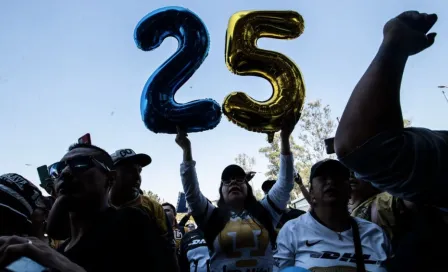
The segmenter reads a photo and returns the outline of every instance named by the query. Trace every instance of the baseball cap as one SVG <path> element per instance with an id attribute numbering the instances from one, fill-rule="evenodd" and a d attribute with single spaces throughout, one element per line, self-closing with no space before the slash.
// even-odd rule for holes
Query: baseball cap
<path id="1" fill-rule="evenodd" d="M 152 160 L 150 156 L 146 154 L 137 154 L 131 149 L 121 149 L 111 154 L 111 156 L 115 167 L 118 163 L 126 162 L 139 165 L 139 166 L 144 167 L 150 164 Z"/>
<path id="2" fill-rule="evenodd" d="M 348 179 L 350 178 L 350 170 L 337 160 L 331 159 L 325 159 L 314 164 L 311 169 L 310 174 L 310 181 L 315 177 L 320 175 L 324 173 L 328 173 L 330 172 L 340 174 Z"/>
<path id="3" fill-rule="evenodd" d="M 228 166 L 223 170 L 221 178 L 222 181 L 229 180 L 233 178 L 246 178 L 246 181 L 249 181 L 254 177 L 255 173 L 256 172 L 250 172 L 246 173 L 243 168 L 237 165 L 233 164 Z"/>
<path id="4" fill-rule="evenodd" d="M 32 214 L 36 208 L 46 208 L 46 204 L 43 198 L 41 191 L 33 184 L 31 182 L 20 175 L 13 173 L 9 173 L 0 176 L 0 209 L 5 208 L 14 213 L 25 218 L 25 219 L 29 221 Z"/>

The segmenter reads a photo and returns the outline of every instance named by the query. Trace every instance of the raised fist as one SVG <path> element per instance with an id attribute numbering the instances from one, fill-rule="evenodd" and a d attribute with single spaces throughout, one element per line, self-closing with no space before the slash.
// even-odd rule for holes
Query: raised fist
<path id="1" fill-rule="evenodd" d="M 385 25 L 383 31 L 385 42 L 395 44 L 401 51 L 409 56 L 416 54 L 431 46 L 434 42 L 437 33 L 428 33 L 431 28 L 433 27 L 437 20 L 437 14 L 432 14 L 420 13 L 416 11 L 407 11 L 388 21 Z"/>

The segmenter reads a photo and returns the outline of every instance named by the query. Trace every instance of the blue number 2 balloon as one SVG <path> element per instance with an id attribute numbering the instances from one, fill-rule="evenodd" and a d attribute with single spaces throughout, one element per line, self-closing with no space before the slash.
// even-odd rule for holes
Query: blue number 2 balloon
<path id="1" fill-rule="evenodd" d="M 181 7 L 165 7 L 151 12 L 138 23 L 135 29 L 134 37 L 137 47 L 145 51 L 150 51 L 159 47 L 165 38 L 171 36 L 176 38 L 179 43 L 178 50 L 156 70 L 148 80 L 142 93 L 140 107 L 143 121 L 148 129 L 156 133 L 167 133 L 172 134 L 176 133 L 176 126 L 180 126 L 187 132 L 197 132 L 212 129 L 218 125 L 221 119 L 220 105 L 212 99 L 202 99 L 180 104 L 174 100 L 174 96 L 177 91 L 194 73 L 200 66 L 207 56 L 209 48 L 209 36 L 205 25 L 198 16 L 189 10 Z"/>

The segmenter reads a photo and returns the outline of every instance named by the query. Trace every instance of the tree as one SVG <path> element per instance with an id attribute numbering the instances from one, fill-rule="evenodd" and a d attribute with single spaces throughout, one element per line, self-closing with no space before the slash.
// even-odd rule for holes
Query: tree
<path id="1" fill-rule="evenodd" d="M 252 171 L 256 163 L 256 161 L 254 157 L 249 157 L 247 154 L 243 153 L 239 153 L 235 159 L 235 163 L 243 168 L 243 169 L 246 173 Z M 252 182 L 250 182 L 251 187 L 252 185 L 253 193 L 254 195 L 257 200 L 261 200 L 264 196 L 263 192 L 259 189 L 255 189 Z"/>
<path id="2" fill-rule="evenodd" d="M 235 159 L 235 163 L 243 168 L 243 169 L 246 173 L 252 171 L 256 163 L 256 161 L 254 157 L 250 157 L 246 154 L 245 153 L 241 153 L 240 155 L 239 153 Z"/>
<path id="3" fill-rule="evenodd" d="M 295 165 L 297 170 L 301 176 L 305 185 L 308 181 L 309 174 L 312 164 L 328 156 L 326 152 L 324 140 L 328 138 L 332 137 L 336 126 L 335 122 L 331 117 L 331 111 L 329 105 L 323 106 L 321 100 L 316 100 L 305 105 L 295 131 L 300 131 L 296 141 L 293 135 L 290 137 L 291 150 L 295 159 Z M 279 133 L 276 133 L 273 142 L 267 146 L 260 149 L 259 152 L 265 155 L 269 162 L 268 166 L 268 170 L 265 175 L 271 179 L 276 179 L 279 170 L 280 142 Z M 300 193 L 300 189 L 295 184 L 293 195 Z"/>
<path id="4" fill-rule="evenodd" d="M 336 127 L 336 122 L 331 116 L 331 110 L 329 105 L 324 106 L 320 99 L 307 103 L 304 107 L 299 121 L 294 132 L 298 132 L 296 141 L 292 135 L 290 139 L 291 145 L 291 149 L 295 159 L 295 166 L 301 177 L 305 185 L 309 183 L 310 170 L 313 164 L 325 158 L 335 158 L 334 154 L 330 155 L 326 154 L 326 149 L 324 140 L 333 137 Z M 276 133 L 273 142 L 259 150 L 269 161 L 267 172 L 264 174 L 271 179 L 276 179 L 279 171 L 280 143 L 279 133 Z M 296 197 L 300 190 L 296 184 L 292 192 Z M 411 121 L 407 119 L 403 119 L 405 128 L 411 125 Z"/>
<path id="5" fill-rule="evenodd" d="M 403 123 L 405 128 L 413 126 L 412 125 L 412 121 L 409 119 L 403 119 Z"/>
<path id="6" fill-rule="evenodd" d="M 155 201 L 159 203 L 161 203 L 161 201 L 160 197 L 156 194 L 149 190 L 145 191 L 144 189 L 143 191 L 143 195 L 144 195 Z"/>
<path id="7" fill-rule="evenodd" d="M 280 133 L 275 133 L 273 141 L 267 146 L 259 149 L 259 152 L 263 154 L 267 158 L 269 162 L 268 167 L 268 171 L 264 175 L 269 179 L 276 179 L 279 171 L 280 155 Z M 300 148 L 295 142 L 293 137 L 291 135 L 290 140 L 291 150 L 295 159 L 300 152 Z"/>

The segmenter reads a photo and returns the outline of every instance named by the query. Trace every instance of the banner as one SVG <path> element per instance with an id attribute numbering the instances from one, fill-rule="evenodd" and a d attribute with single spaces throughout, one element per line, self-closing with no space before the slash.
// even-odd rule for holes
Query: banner
<path id="1" fill-rule="evenodd" d="M 188 209 L 186 201 L 185 193 L 181 192 L 179 192 L 177 204 L 177 213 L 187 213 L 188 211 Z"/>

